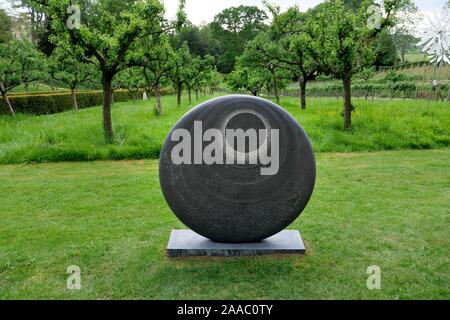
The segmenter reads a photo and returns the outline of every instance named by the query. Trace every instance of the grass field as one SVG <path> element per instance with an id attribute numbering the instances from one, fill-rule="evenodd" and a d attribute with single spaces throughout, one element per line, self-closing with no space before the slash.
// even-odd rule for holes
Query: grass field
<path id="1" fill-rule="evenodd" d="M 166 258 L 165 249 L 171 228 L 184 228 L 171 212 L 163 199 L 159 186 L 156 160 L 136 161 L 67 163 L 0 166 L 0 184 L 3 195 L 0 210 L 0 299 L 60 298 L 65 299 L 157 298 L 182 299 L 362 299 L 448 299 L 450 295 L 449 255 L 450 239 L 450 148 L 432 151 L 400 151 L 344 154 L 322 153 L 318 155 L 318 182 L 314 196 L 306 211 L 289 229 L 300 229 L 307 245 L 307 256 L 212 259 L 186 259 L 171 261 Z M 382 270 L 382 290 L 369 291 L 366 286 L 366 268 L 377 264 Z M 66 290 L 66 267 L 77 264 L 81 269 L 81 291 Z"/>
<path id="2" fill-rule="evenodd" d="M 163 141 L 173 124 L 191 108 L 186 104 L 177 109 L 174 96 L 165 96 L 163 100 L 164 115 L 158 118 L 154 112 L 154 100 L 122 103 L 117 103 L 113 109 L 113 121 L 116 135 L 115 144 L 105 144 L 102 125 L 102 112 L 100 107 L 82 110 L 77 113 L 72 111 L 60 114 L 39 117 L 19 114 L 16 119 L 9 116 L 0 116 L 0 164 L 39 162 L 111 160 L 158 158 Z M 403 149 L 432 149 L 450 146 L 450 109 L 447 102 L 385 100 L 367 101 L 360 99 L 353 99 L 357 109 L 353 117 L 354 123 L 352 131 L 343 131 L 342 101 L 335 99 L 308 99 L 308 110 L 300 111 L 297 98 L 284 98 L 282 104 L 300 123 L 308 132 L 316 152 L 373 151 Z"/>
<path id="3" fill-rule="evenodd" d="M 420 53 L 407 53 L 409 54 L 405 54 L 405 58 L 406 62 L 416 62 L 429 61 L 428 57 L 426 54 Z M 399 57 L 400 59 L 400 56 Z"/>
<path id="4" fill-rule="evenodd" d="M 35 85 L 37 84 L 30 84 L 28 87 L 28 93 L 33 94 L 33 93 L 50 92 L 48 93 L 53 92 L 53 90 L 49 85 L 43 84 Z M 11 95 L 18 94 L 23 94 L 27 93 L 26 89 L 24 85 L 20 85 L 13 89 L 10 93 Z M 55 91 L 58 92 L 65 91 L 69 91 L 69 89 L 63 88 L 55 88 Z"/>
<path id="5" fill-rule="evenodd" d="M 416 82 L 417 85 L 430 85 L 431 87 L 432 80 L 437 79 L 442 84 L 448 83 L 450 79 L 450 66 L 446 65 L 435 69 L 433 65 L 427 64 L 425 66 L 408 68 L 402 69 L 401 68 L 396 70 L 396 73 L 401 74 L 408 76 L 415 76 L 419 78 Z M 378 80 L 383 80 L 386 76 L 387 72 L 379 72 L 374 75 L 373 79 Z"/>

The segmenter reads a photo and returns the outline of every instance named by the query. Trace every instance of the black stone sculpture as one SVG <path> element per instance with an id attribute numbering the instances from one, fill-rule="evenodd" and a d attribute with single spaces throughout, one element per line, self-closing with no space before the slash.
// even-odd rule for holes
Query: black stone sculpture
<path id="1" fill-rule="evenodd" d="M 313 192 L 316 175 L 315 157 L 309 140 L 305 132 L 291 115 L 274 103 L 260 98 L 238 95 L 231 95 L 210 100 L 194 108 L 179 121 L 172 130 L 163 147 L 160 160 L 160 182 L 164 196 L 171 209 L 183 223 L 197 233 L 215 242 L 222 243 L 248 243 L 257 242 L 277 234 L 293 222 L 305 208 Z M 251 165 L 203 164 L 174 164 L 171 157 L 172 151 L 178 142 L 170 140 L 175 129 L 187 129 L 194 138 L 194 121 L 202 121 L 203 131 L 213 128 L 218 129 L 225 133 L 225 129 L 279 129 L 279 169 L 275 175 L 261 175 L 262 164 Z M 270 149 L 271 144 L 266 141 L 259 141 L 258 148 L 266 147 Z M 223 140 L 224 152 L 229 145 L 228 141 Z M 255 151 L 246 148 L 247 157 Z M 204 148 L 209 142 L 203 142 Z M 195 151 L 192 145 L 192 154 Z"/>

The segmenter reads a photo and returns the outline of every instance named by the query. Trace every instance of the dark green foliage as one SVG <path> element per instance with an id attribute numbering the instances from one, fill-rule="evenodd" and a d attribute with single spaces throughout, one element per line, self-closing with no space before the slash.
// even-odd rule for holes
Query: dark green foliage
<path id="1" fill-rule="evenodd" d="M 36 44 L 38 49 L 47 56 L 50 56 L 53 52 L 56 46 L 51 42 L 51 37 L 53 33 L 53 31 L 51 27 L 51 18 L 49 17 L 43 22 L 42 27 L 37 30 L 36 31 Z"/>
<path id="2" fill-rule="evenodd" d="M 397 73 L 394 71 L 389 71 L 385 76 L 384 80 L 385 80 L 389 82 L 395 83 L 400 81 L 404 81 L 408 79 L 406 74 Z"/>
<path id="3" fill-rule="evenodd" d="M 7 42 L 12 39 L 12 23 L 11 19 L 8 15 L 4 9 L 0 9 L 0 43 L 3 43 Z"/>
<path id="4" fill-rule="evenodd" d="M 200 26 L 189 24 L 181 30 L 177 36 L 171 38 L 171 43 L 176 49 L 180 49 L 186 43 L 188 47 L 190 52 L 194 55 L 203 57 L 207 55 L 211 55 L 217 58 L 219 57 L 220 44 L 217 39 L 213 37 L 210 25 Z"/>
<path id="5" fill-rule="evenodd" d="M 266 28 L 265 22 L 268 18 L 265 12 L 254 6 L 242 6 L 228 8 L 224 10 L 216 16 L 211 24 L 212 35 L 220 44 L 220 54 L 218 62 L 218 71 L 228 74 L 233 70 L 237 57 L 243 53 L 245 44 Z"/>
<path id="6" fill-rule="evenodd" d="M 133 53 L 141 45 L 140 40 L 144 37 L 150 35 L 157 37 L 174 26 L 169 25 L 164 17 L 164 6 L 157 0 L 136 1 L 132 0 L 127 1 L 105 0 L 84 2 L 86 11 L 81 11 L 91 19 L 77 28 L 68 28 L 66 24 L 70 15 L 67 11 L 67 2 L 63 0 L 57 0 L 48 2 L 43 0 L 30 0 L 34 6 L 43 7 L 47 15 L 52 17 L 52 28 L 55 34 L 53 42 L 83 53 L 83 58 L 95 63 L 101 74 L 101 80 L 103 88 L 103 119 L 105 140 L 111 142 L 114 137 L 111 113 L 113 82 L 115 76 L 121 71 L 136 64 Z"/>
<path id="7" fill-rule="evenodd" d="M 415 93 L 416 89 L 416 85 L 414 83 L 408 82 L 400 82 L 398 83 L 397 83 L 392 87 L 394 91 L 401 92 L 406 94 L 407 92 L 411 93 Z"/>
<path id="8" fill-rule="evenodd" d="M 375 60 L 374 63 L 375 66 L 390 66 L 395 65 L 397 58 L 397 49 L 392 36 L 387 30 L 383 30 L 377 37 L 375 40 L 374 45 Z"/>

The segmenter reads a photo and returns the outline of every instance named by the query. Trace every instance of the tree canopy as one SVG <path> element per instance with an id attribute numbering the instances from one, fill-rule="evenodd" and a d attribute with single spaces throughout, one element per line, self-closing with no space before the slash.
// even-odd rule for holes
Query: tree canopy
<path id="1" fill-rule="evenodd" d="M 9 41 L 13 38 L 12 35 L 12 22 L 11 18 L 6 12 L 4 9 L 0 9 L 0 43 L 4 43 Z"/>
<path id="2" fill-rule="evenodd" d="M 47 15 L 52 17 L 52 28 L 55 32 L 55 36 L 51 38 L 54 44 L 72 47 L 76 51 L 82 51 L 85 59 L 93 61 L 101 72 L 103 88 L 103 119 L 105 136 L 108 141 L 113 141 L 113 130 L 111 114 L 112 82 L 115 75 L 121 71 L 135 65 L 133 50 L 138 48 L 139 39 L 150 36 L 156 37 L 169 30 L 171 26 L 164 17 L 164 7 L 158 0 L 146 0 L 138 1 L 130 0 L 124 1 L 106 0 L 92 1 L 84 0 L 79 3 L 85 10 L 83 15 L 84 23 L 77 22 L 70 28 L 68 24 L 73 14 L 68 8 L 72 1 L 66 0 L 31 0 L 34 5 L 42 8 Z"/>
<path id="3" fill-rule="evenodd" d="M 237 57 L 242 54 L 245 44 L 256 36 L 260 32 L 264 30 L 267 26 L 265 23 L 268 17 L 264 11 L 255 6 L 242 6 L 228 8 L 224 10 L 216 16 L 211 24 L 211 29 L 213 35 L 220 45 L 220 55 L 217 63 L 219 71 L 223 73 L 227 73 L 231 72 L 235 64 Z"/>
<path id="4" fill-rule="evenodd" d="M 28 9 L 34 33 L 30 45 L 28 57 L 38 54 L 42 68 L 49 64 L 47 75 L 41 72 L 41 80 L 62 83 L 71 90 L 75 109 L 77 109 L 76 90 L 92 78 L 103 87 L 103 126 L 107 142 L 115 141 L 111 112 L 114 89 L 125 88 L 136 98 L 138 92 L 144 87 L 156 96 L 156 109 L 160 115 L 162 111 L 160 95 L 163 88 L 171 87 L 176 90 L 177 104 L 181 106 L 182 92 L 186 90 L 191 104 L 193 91 L 198 100 L 199 95 L 214 91 L 224 78 L 233 90 L 247 91 L 255 95 L 266 94 L 280 101 L 280 91 L 293 81 L 299 85 L 299 106 L 306 109 L 306 87 L 308 82 L 319 77 L 341 80 L 344 94 L 344 128 L 350 128 L 352 111 L 351 87 L 353 77 L 360 73 L 359 78 L 367 79 L 371 67 L 397 64 L 397 50 L 404 59 L 407 46 L 412 40 L 404 27 L 415 7 L 410 0 L 357 1 L 349 0 L 327 0 L 306 12 L 301 12 L 298 6 L 292 6 L 282 13 L 279 7 L 266 2 L 266 11 L 254 6 L 240 6 L 228 8 L 216 15 L 213 22 L 198 27 L 187 21 L 184 12 L 184 0 L 181 0 L 176 22 L 165 19 L 163 4 L 158 0 L 11 0 L 14 4 Z M 14 69 L 20 57 L 6 57 L 10 46 L 19 46 L 4 32 L 3 58 L 10 65 L 3 68 L 3 94 L 18 82 L 29 85 L 38 69 L 30 66 L 18 71 Z M 374 4 L 379 9 L 377 25 L 371 25 Z M 2 27 L 8 29 L 8 17 L 0 12 L 0 19 L 4 20 Z M 46 61 L 36 47 L 50 57 Z M 44 32 L 36 39 L 38 29 Z M 12 78 L 19 80 L 10 85 Z M 269 22 L 267 12 L 273 17 Z M 43 45 L 47 41 L 52 45 Z"/>
<path id="5" fill-rule="evenodd" d="M 15 116 L 15 113 L 8 98 L 8 92 L 22 84 L 27 84 L 46 77 L 47 66 L 42 53 L 38 51 L 32 43 L 26 40 L 11 40 L 9 43 L 0 43 L 0 90 L 4 102 L 7 107 L 10 114 Z"/>

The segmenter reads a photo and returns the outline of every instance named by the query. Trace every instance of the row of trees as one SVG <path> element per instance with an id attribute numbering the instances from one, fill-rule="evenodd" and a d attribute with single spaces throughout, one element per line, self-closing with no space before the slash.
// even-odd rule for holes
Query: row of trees
<path id="1" fill-rule="evenodd" d="M 190 103 L 194 91 L 198 100 L 199 94 L 214 90 L 221 80 L 220 74 L 216 71 L 214 58 L 208 55 L 201 57 L 192 54 L 185 42 L 175 47 L 172 40 L 185 22 L 184 11 L 184 1 L 180 1 L 180 8 L 176 22 L 164 19 L 164 8 L 158 0 L 128 0 L 119 2 L 112 0 L 90 1 L 82 1 L 78 3 L 82 12 L 89 12 L 89 16 L 83 18 L 79 27 L 69 28 L 68 20 L 75 23 L 68 7 L 74 2 L 63 0 L 54 1 L 40 0 L 33 0 L 28 2 L 38 11 L 45 12 L 46 16 L 52 17 L 51 21 L 52 35 L 50 39 L 55 47 L 50 57 L 45 57 L 31 42 L 24 40 L 12 40 L 0 45 L 0 88 L 3 99 L 12 115 L 14 111 L 8 99 L 8 92 L 19 85 L 39 80 L 55 84 L 62 83 L 71 89 L 75 109 L 77 109 L 76 90 L 81 87 L 85 87 L 88 81 L 93 83 L 94 87 L 100 84 L 103 90 L 103 118 L 105 136 L 109 142 L 113 139 L 113 128 L 111 114 L 111 105 L 113 101 L 113 91 L 118 88 L 126 88 L 136 96 L 139 89 L 144 88 L 148 93 L 152 92 L 156 95 L 158 113 L 162 113 L 161 98 L 161 88 L 172 85 L 177 93 L 177 104 L 181 105 L 182 89 L 187 90 Z"/>
<path id="2" fill-rule="evenodd" d="M 351 125 L 352 102 L 351 97 L 351 87 L 353 76 L 373 64 L 376 57 L 375 43 L 380 35 L 396 25 L 398 14 L 411 8 L 411 2 L 407 0 L 385 0 L 380 4 L 380 11 L 385 13 L 379 17 L 379 24 L 374 28 L 369 22 L 372 18 L 374 1 L 368 0 L 359 1 L 328 0 L 305 13 L 300 12 L 299 8 L 295 6 L 280 14 L 280 8 L 274 5 L 266 4 L 274 18 L 271 25 L 247 44 L 245 51 L 238 61 L 235 69 L 228 79 L 229 84 L 236 89 L 245 89 L 257 95 L 262 88 L 270 88 L 278 101 L 278 91 L 291 79 L 298 79 L 300 91 L 300 105 L 302 109 L 306 109 L 306 85 L 308 81 L 315 78 L 320 73 L 342 81 L 344 96 L 344 126 L 347 130 Z"/>
<path id="3" fill-rule="evenodd" d="M 48 75 L 50 83 L 63 83 L 71 89 L 76 109 L 76 89 L 90 81 L 94 87 L 102 86 L 103 92 L 103 120 L 106 138 L 110 141 L 113 137 L 111 110 L 114 89 L 126 88 L 136 95 L 140 87 L 153 92 L 157 98 L 157 111 L 161 113 L 160 90 L 171 84 L 177 92 L 177 100 L 180 105 L 182 89 L 187 90 L 190 102 L 192 92 L 199 94 L 216 87 L 221 80 L 215 66 L 225 72 L 234 70 L 227 78 L 229 85 L 236 90 L 247 90 L 257 96 L 263 89 L 272 93 L 279 102 L 279 92 L 295 79 L 300 85 L 300 107 L 306 109 L 306 86 L 308 81 L 322 74 L 343 81 L 345 129 L 351 127 L 351 83 L 354 75 L 372 64 L 380 57 L 380 42 L 398 22 L 400 14 L 412 9 L 411 0 L 383 0 L 379 6 L 383 13 L 377 26 L 373 27 L 368 22 L 372 19 L 374 0 L 328 0 L 303 14 L 296 6 L 282 13 L 276 5 L 265 4 L 273 18 L 271 24 L 267 25 L 267 14 L 256 7 L 241 6 L 227 9 L 217 15 L 212 23 L 199 28 L 187 23 L 184 13 L 184 0 L 180 0 L 180 8 L 175 22 L 164 19 L 164 6 L 157 0 L 77 0 L 21 0 L 17 2 L 45 19 L 36 25 L 44 26 L 51 46 L 51 54 L 41 49 L 50 57 L 46 59 L 26 41 L 12 41 L 0 46 L 0 57 L 3 61 L 0 71 L 1 93 L 11 112 L 14 112 L 8 102 L 7 92 L 19 84 L 27 84 Z M 79 27 L 70 8 L 74 4 L 80 7 L 81 21 Z M 23 52 L 23 56 L 14 53 Z"/>
<path id="4" fill-rule="evenodd" d="M 8 92 L 13 89 L 22 84 L 26 84 L 27 85 L 42 78 L 46 77 L 44 62 L 44 55 L 36 49 L 32 43 L 27 41 L 21 41 L 13 40 L 9 42 L 0 44 L 0 90 L 4 103 L 7 107 L 10 114 L 14 116 L 15 113 L 8 98 Z"/>
<path id="5" fill-rule="evenodd" d="M 187 22 L 174 38 L 170 39 L 172 45 L 178 49 L 186 42 L 193 55 L 204 57 L 209 55 L 214 57 L 218 70 L 222 73 L 230 73 L 234 66 L 236 57 L 242 54 L 246 42 L 252 39 L 261 31 L 265 30 L 268 17 L 264 11 L 255 6 L 242 6 L 228 8 L 219 13 L 211 23 L 197 26 Z M 48 55 L 54 50 L 55 45 L 50 39 L 53 32 L 52 25 L 52 17 L 49 12 L 34 4 L 32 0 L 7 0 L 13 8 L 17 8 L 24 16 L 23 22 L 29 26 L 31 30 L 27 34 L 32 42 L 43 52 Z M 11 38 L 11 19 L 0 8 L 0 29 L 2 35 Z M 91 12 L 82 11 L 86 23 L 91 24 L 96 21 Z M 80 0 L 72 2 L 79 5 L 86 9 L 93 0 Z M 126 7 L 119 4 L 114 3 L 112 9 L 116 12 Z M 123 2 L 115 0 L 118 3 Z"/>
<path id="6" fill-rule="evenodd" d="M 268 15 L 265 11 L 255 6 L 244 6 L 239 6 L 225 9 L 215 17 L 213 22 L 199 26 L 189 24 L 184 27 L 177 42 L 181 44 L 186 41 L 191 51 L 196 54 L 203 56 L 208 54 L 215 57 L 218 69 L 221 73 L 228 74 L 233 70 L 238 57 L 242 55 L 246 44 L 259 34 L 270 29 Z M 391 66 L 397 64 L 398 54 L 404 62 L 406 52 L 412 50 L 411 44 L 416 40 L 412 35 L 418 18 L 415 6 L 412 4 L 404 6 L 409 10 L 402 10 L 397 18 L 411 23 L 397 23 L 394 28 L 380 32 L 373 41 L 373 49 L 375 56 L 373 64 L 377 66 Z M 344 2 L 347 7 L 357 11 L 362 1 L 345 0 Z"/>
<path id="7" fill-rule="evenodd" d="M 157 103 L 156 107 L 158 114 L 162 114 L 161 95 L 161 89 L 172 86 L 177 93 L 177 105 L 181 105 L 182 90 L 187 90 L 190 104 L 192 101 L 192 92 L 195 92 L 197 101 L 200 94 L 213 93 L 218 87 L 221 81 L 221 76 L 214 67 L 214 59 L 210 56 L 203 58 L 191 54 L 186 44 L 178 49 L 174 49 L 170 46 L 168 41 L 164 40 L 161 44 L 146 52 L 144 58 L 135 66 L 124 70 L 118 73 L 111 85 L 113 91 L 117 89 L 127 89 L 135 100 L 142 89 L 149 95 L 153 94 L 156 98 Z M 16 114 L 8 98 L 8 92 L 20 85 L 24 85 L 27 92 L 30 83 L 46 83 L 55 88 L 61 86 L 69 88 L 71 92 L 74 110 L 78 110 L 78 106 L 76 92 L 81 88 L 97 88 L 100 81 L 100 73 L 94 64 L 83 62 L 83 52 L 71 52 L 69 48 L 61 47 L 56 47 L 51 56 L 47 57 L 42 53 L 30 42 L 26 40 L 12 40 L 6 43 L 0 44 L 0 91 L 3 100 L 11 115 Z"/>

